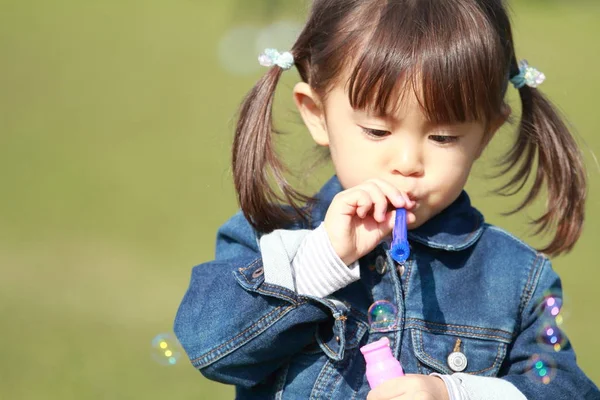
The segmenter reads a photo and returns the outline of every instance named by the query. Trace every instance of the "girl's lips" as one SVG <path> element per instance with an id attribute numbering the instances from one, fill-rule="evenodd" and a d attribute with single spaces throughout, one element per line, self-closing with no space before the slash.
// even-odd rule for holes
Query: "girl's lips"
<path id="1" fill-rule="evenodd" d="M 419 197 L 415 195 L 411 192 L 406 192 L 407 197 L 413 202 L 417 202 L 419 198 Z"/>
<path id="2" fill-rule="evenodd" d="M 409 194 L 408 196 L 411 202 L 415 204 L 414 205 L 409 211 L 411 211 L 417 208 L 419 204 L 419 198 Z"/>

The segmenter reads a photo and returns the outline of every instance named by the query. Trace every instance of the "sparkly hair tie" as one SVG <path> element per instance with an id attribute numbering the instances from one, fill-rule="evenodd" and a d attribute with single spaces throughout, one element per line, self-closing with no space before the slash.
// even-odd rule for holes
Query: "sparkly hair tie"
<path id="1" fill-rule="evenodd" d="M 291 69 L 294 64 L 294 59 L 293 55 L 289 52 L 279 53 L 276 49 L 266 48 L 264 52 L 260 54 L 258 58 L 260 65 L 267 67 L 271 67 L 276 65 L 285 70 Z"/>
<path id="2" fill-rule="evenodd" d="M 519 73 L 511 78 L 510 81 L 516 89 L 520 89 L 526 85 L 530 87 L 535 88 L 544 82 L 546 78 L 544 73 L 541 72 L 535 68 L 530 66 L 526 60 L 519 61 Z"/>

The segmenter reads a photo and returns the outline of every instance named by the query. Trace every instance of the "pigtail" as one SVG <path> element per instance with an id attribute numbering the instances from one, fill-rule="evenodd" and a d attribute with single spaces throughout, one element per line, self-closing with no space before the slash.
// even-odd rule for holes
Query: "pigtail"
<path id="1" fill-rule="evenodd" d="M 294 190 L 286 180 L 284 176 L 285 168 L 275 152 L 272 136 L 274 132 L 272 117 L 272 109 L 276 88 L 283 69 L 275 65 L 265 74 L 248 94 L 241 105 L 233 146 L 232 163 L 235 186 L 240 206 L 245 216 L 254 228 L 261 232 L 269 232 L 279 227 L 283 227 L 299 218 L 306 219 L 305 212 L 298 206 L 298 202 L 306 202 L 309 198 Z M 275 181 L 278 191 L 274 190 L 270 183 L 271 178 Z M 282 207 L 281 202 L 290 205 L 294 211 Z"/>
<path id="2" fill-rule="evenodd" d="M 545 214 L 532 221 L 532 225 L 536 226 L 535 235 L 549 232 L 556 226 L 556 232 L 550 243 L 540 251 L 554 256 L 571 250 L 581 234 L 584 220 L 586 192 L 586 177 L 582 154 L 565 124 L 554 107 L 540 91 L 527 85 L 519 89 L 522 105 L 522 118 L 520 123 L 517 141 L 502 162 L 505 166 L 501 172 L 503 174 L 519 165 L 512 179 L 497 191 L 503 195 L 513 195 L 524 187 L 534 167 L 534 163 L 536 152 L 538 161 L 533 185 L 523 202 L 508 214 L 516 213 L 532 203 L 540 193 L 543 183 L 547 185 L 547 201 Z"/>

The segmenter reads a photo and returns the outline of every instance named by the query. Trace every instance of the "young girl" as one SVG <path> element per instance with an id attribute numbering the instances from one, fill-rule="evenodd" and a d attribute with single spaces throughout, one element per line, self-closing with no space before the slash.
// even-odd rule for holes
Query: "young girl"
<path id="1" fill-rule="evenodd" d="M 239 399 L 600 399 L 600 392 L 576 365 L 575 353 L 560 330 L 557 318 L 561 300 L 561 284 L 547 257 L 570 251 L 581 234 L 586 188 L 582 158 L 571 135 L 550 104 L 536 88 L 545 76 L 516 58 L 509 20 L 502 0 L 315 0 L 307 24 L 289 53 L 267 50 L 259 60 L 271 68 L 244 99 L 233 147 L 233 170 L 241 211 L 221 227 L 217 235 L 216 259 L 193 268 L 190 285 L 175 320 L 175 331 L 192 362 L 207 378 L 234 385 Z M 521 208 L 536 200 L 545 183 L 548 210 L 536 221 L 540 232 L 554 232 L 551 242 L 538 252 L 496 226 L 486 224 L 463 190 L 472 166 L 511 111 L 503 99 L 512 85 L 520 92 L 523 113 L 516 142 L 507 157 L 505 173 L 514 171 L 505 191 L 519 192 L 533 172 L 533 184 Z M 336 173 L 313 198 L 306 198 L 288 185 L 283 176 L 284 167 L 272 149 L 272 104 L 277 83 L 283 71 L 294 65 L 303 80 L 294 87 L 294 101 L 314 141 L 329 150 Z M 386 336 L 407 374 L 369 390 L 360 348 Z M 411 256 L 403 264 L 395 263 L 389 254 L 389 241 L 397 208 L 406 208 Z"/>

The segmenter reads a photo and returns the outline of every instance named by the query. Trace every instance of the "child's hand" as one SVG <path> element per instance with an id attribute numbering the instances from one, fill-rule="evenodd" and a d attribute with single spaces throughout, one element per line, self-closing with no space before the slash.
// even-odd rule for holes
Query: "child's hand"
<path id="1" fill-rule="evenodd" d="M 449 400 L 449 395 L 444 381 L 440 378 L 434 376 L 411 374 L 407 374 L 406 376 L 389 380 L 378 386 L 367 395 L 367 400 Z"/>
<path id="2" fill-rule="evenodd" d="M 409 210 L 416 204 L 388 182 L 378 179 L 368 181 L 337 194 L 334 198 L 328 210 L 324 220 L 325 229 L 334 249 L 342 261 L 349 265 L 375 248 L 381 240 L 390 234 L 395 223 L 395 208 L 405 208 Z M 407 213 L 407 222 L 413 222 L 415 216 L 411 213 Z"/>

